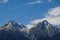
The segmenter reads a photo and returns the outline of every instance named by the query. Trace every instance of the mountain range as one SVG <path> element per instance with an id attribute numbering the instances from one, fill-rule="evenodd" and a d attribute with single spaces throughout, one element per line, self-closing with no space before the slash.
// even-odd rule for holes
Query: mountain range
<path id="1" fill-rule="evenodd" d="M 4 25 L 0 27 L 0 40 L 60 40 L 60 28 L 58 28 L 55 26 L 51 24 L 46 20 L 42 20 L 44 21 L 38 23 L 34 25 L 34 23 L 33 25 L 32 23 L 33 27 L 31 27 L 30 28 L 31 24 L 27 24 L 30 25 L 30 26 L 26 26 L 22 24 L 20 24 L 14 21 L 10 21 L 8 22 Z"/>

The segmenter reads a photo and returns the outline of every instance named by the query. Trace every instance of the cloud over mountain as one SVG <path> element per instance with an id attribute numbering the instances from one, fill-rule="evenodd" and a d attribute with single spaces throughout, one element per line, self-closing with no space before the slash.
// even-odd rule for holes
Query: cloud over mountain
<path id="1" fill-rule="evenodd" d="M 55 25 L 60 25 L 60 6 L 59 6 L 57 7 L 56 7 L 49 9 L 47 13 L 44 18 L 31 21 L 30 23 L 35 24 L 36 24 L 44 20 L 46 20 L 52 24 Z"/>

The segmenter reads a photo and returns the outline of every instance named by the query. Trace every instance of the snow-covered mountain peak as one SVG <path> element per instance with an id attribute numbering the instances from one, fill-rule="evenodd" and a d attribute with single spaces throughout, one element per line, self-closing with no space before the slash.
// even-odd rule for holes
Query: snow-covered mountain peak
<path id="1" fill-rule="evenodd" d="M 22 24 L 19 24 L 14 21 L 8 21 L 8 23 L 4 24 L 6 25 L 1 26 L 0 30 L 4 30 L 2 29 L 7 30 L 21 30 L 26 27 Z"/>
<path id="2" fill-rule="evenodd" d="M 17 25 L 17 23 L 16 22 L 12 20 L 13 21 L 8 21 L 7 25 L 8 24 L 9 25 Z"/>
<path id="3" fill-rule="evenodd" d="M 45 19 L 42 23 L 45 25 L 48 25 L 48 21 L 46 20 Z"/>
<path id="4" fill-rule="evenodd" d="M 27 25 L 26 25 L 28 33 L 30 29 L 38 26 L 39 24 L 39 28 L 41 25 L 41 29 L 42 28 L 46 26 L 48 29 L 48 21 L 47 20 L 43 20 L 43 21 L 36 22 L 34 21 L 30 23 Z"/>
<path id="5" fill-rule="evenodd" d="M 37 22 L 34 21 L 25 26 L 26 25 L 20 24 L 22 23 L 17 23 L 14 21 L 7 21 L 9 22 L 4 25 L 0 27 L 0 31 L 4 31 L 8 32 L 9 31 L 18 32 L 19 36 L 21 32 L 23 35 L 31 40 L 31 39 L 36 40 L 39 38 L 40 38 L 44 37 L 43 38 L 51 37 L 57 33 L 58 33 L 58 31 L 57 27 L 56 27 L 48 22 L 47 20 L 43 20 L 41 21 L 35 21 Z M 41 39 L 39 39 L 39 40 L 40 40 Z"/>
<path id="6" fill-rule="evenodd" d="M 27 26 L 26 24 L 27 28 L 30 28 L 35 27 L 40 24 L 45 25 L 49 24 L 48 23 L 48 21 L 46 20 L 42 20 L 44 21 L 34 22 L 36 21 L 30 22 Z"/>
<path id="7" fill-rule="evenodd" d="M 42 22 L 38 22 L 37 24 L 33 23 L 31 25 L 31 23 L 27 25 L 27 32 L 29 33 L 31 29 L 33 33 L 33 30 L 37 31 L 39 33 L 40 30 L 40 34 L 41 32 L 44 37 L 46 36 L 50 36 L 50 37 L 56 33 L 57 32 L 57 28 L 53 25 L 48 22 L 47 20 L 43 20 Z"/>

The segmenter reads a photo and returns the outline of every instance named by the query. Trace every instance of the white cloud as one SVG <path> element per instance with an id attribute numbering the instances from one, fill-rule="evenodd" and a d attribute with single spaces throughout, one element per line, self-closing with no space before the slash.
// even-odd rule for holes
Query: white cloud
<path id="1" fill-rule="evenodd" d="M 52 8 L 49 10 L 48 11 L 44 18 L 31 21 L 30 24 L 37 24 L 38 23 L 44 21 L 42 20 L 46 20 L 50 23 L 54 25 L 60 25 L 60 6 L 58 7 Z M 32 27 L 31 25 L 29 26 Z"/>
<path id="2" fill-rule="evenodd" d="M 36 24 L 43 21 L 44 20 L 46 20 L 50 23 L 54 25 L 60 25 L 60 17 L 47 17 L 45 18 L 39 19 L 32 21 L 32 23 Z"/>
<path id="3" fill-rule="evenodd" d="M 26 4 L 31 5 L 37 4 L 46 3 L 42 0 L 34 0 L 36 1 L 29 2 Z M 52 0 L 45 0 L 49 3 L 56 3 Z"/>
<path id="4" fill-rule="evenodd" d="M 52 2 L 52 0 L 48 0 L 48 2 Z"/>
<path id="5" fill-rule="evenodd" d="M 30 5 L 37 4 L 39 4 L 43 2 L 39 0 L 38 0 L 35 1 L 27 3 Z"/>
<path id="6" fill-rule="evenodd" d="M 55 3 L 54 0 L 48 0 L 49 3 Z"/>
<path id="7" fill-rule="evenodd" d="M 8 1 L 9 0 L 4 0 L 4 3 L 7 3 Z"/>
<path id="8" fill-rule="evenodd" d="M 48 13 L 50 17 L 51 16 L 60 16 L 60 5 L 59 7 L 53 8 L 50 9 Z"/>
<path id="9" fill-rule="evenodd" d="M 9 1 L 7 0 L 0 0 L 0 3 L 7 3 Z"/>

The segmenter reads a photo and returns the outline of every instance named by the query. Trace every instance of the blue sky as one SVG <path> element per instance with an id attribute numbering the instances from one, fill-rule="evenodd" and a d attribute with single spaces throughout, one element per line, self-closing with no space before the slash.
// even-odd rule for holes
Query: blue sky
<path id="1" fill-rule="evenodd" d="M 54 8 L 60 6 L 60 0 L 0 0 L 0 25 L 1 25 L 9 21 L 9 20 L 13 20 L 17 22 L 24 23 L 22 24 L 27 24 L 31 21 L 37 19 L 44 18 L 45 16 L 46 13 L 47 15 L 48 10 L 52 8 Z"/>

